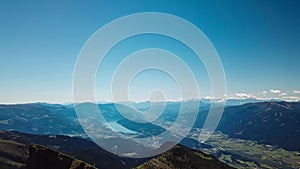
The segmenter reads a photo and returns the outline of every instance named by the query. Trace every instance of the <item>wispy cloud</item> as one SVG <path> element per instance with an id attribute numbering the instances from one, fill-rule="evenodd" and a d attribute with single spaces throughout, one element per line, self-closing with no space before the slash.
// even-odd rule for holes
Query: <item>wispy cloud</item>
<path id="1" fill-rule="evenodd" d="M 259 92 L 258 95 L 260 95 L 264 96 L 269 93 L 267 92 L 269 91 L 261 91 L 263 92 Z"/>
<path id="2" fill-rule="evenodd" d="M 300 94 L 300 90 L 294 90 L 295 95 L 296 94 Z"/>
<path id="3" fill-rule="evenodd" d="M 281 96 L 287 96 L 289 94 L 283 92 L 283 93 L 278 94 Z"/>
<path id="4" fill-rule="evenodd" d="M 272 89 L 269 91 L 274 94 L 281 94 L 282 92 L 280 90 Z"/>

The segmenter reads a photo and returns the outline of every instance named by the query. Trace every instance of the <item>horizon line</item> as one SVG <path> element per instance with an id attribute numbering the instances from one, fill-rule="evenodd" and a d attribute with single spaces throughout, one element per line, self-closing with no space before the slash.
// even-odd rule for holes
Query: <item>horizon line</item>
<path id="1" fill-rule="evenodd" d="M 288 100 L 276 98 L 219 98 L 215 99 L 211 98 L 191 98 L 193 99 L 175 100 L 176 99 L 172 100 L 159 101 L 143 100 L 137 101 L 133 100 L 127 101 L 113 101 L 109 100 L 105 101 L 89 101 L 75 102 L 71 101 L 65 102 L 39 101 L 18 102 L 0 103 L 0 105 L 11 105 L 30 104 L 39 104 L 37 103 L 44 104 L 49 104 L 53 105 L 57 104 L 62 105 L 69 105 L 87 103 L 106 104 L 114 103 L 115 104 L 122 103 L 126 103 L 130 102 L 135 103 L 140 103 L 149 102 L 153 103 L 170 102 L 178 102 L 195 101 L 199 101 L 203 100 L 208 101 L 212 103 L 220 103 L 225 102 L 228 100 L 254 100 L 264 102 L 276 101 L 281 102 L 279 101 L 292 102 L 300 102 L 300 98 L 299 100 Z"/>

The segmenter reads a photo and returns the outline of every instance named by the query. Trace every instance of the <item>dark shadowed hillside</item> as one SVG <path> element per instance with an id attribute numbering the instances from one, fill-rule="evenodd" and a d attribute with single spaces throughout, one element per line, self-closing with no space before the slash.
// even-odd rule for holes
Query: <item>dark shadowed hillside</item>
<path id="1" fill-rule="evenodd" d="M 20 144 L 25 146 L 22 148 L 27 150 L 23 153 L 28 155 L 27 147 L 31 144 L 38 144 L 43 145 L 76 158 L 87 162 L 97 167 L 101 167 L 109 169 L 120 168 L 126 169 L 140 164 L 146 161 L 146 159 L 137 160 L 133 159 L 125 158 L 121 158 L 106 151 L 94 143 L 90 141 L 85 139 L 65 136 L 53 135 L 36 135 L 14 132 L 0 131 L 0 140 L 7 142 L 7 141 L 12 142 L 17 145 Z M 8 157 L 10 157 L 9 153 L 3 153 L 0 157 L 5 157 L 14 161 L 18 162 L 18 161 L 14 159 Z M 13 151 L 17 148 L 12 149 L 8 149 L 13 153 L 19 153 L 19 151 Z M 24 164 L 24 159 L 19 162 L 21 163 Z"/>
<path id="2" fill-rule="evenodd" d="M 1 148 L 0 153 L 0 163 L 3 169 L 19 169 L 24 168 L 27 162 L 28 169 L 50 169 L 54 168 L 67 169 L 95 168 L 85 163 L 87 162 L 98 168 L 113 169 L 127 169 L 138 166 L 138 168 L 164 168 L 164 166 L 168 166 L 168 168 L 181 169 L 189 168 L 192 169 L 204 168 L 226 169 L 232 168 L 211 156 L 203 153 L 199 151 L 190 149 L 186 147 L 179 145 L 176 146 L 170 150 L 154 158 L 142 159 L 138 159 L 122 158 L 107 152 L 88 140 L 63 136 L 45 135 L 34 135 L 15 132 L 0 131 L 0 144 Z M 32 145 L 28 145 L 34 143 L 43 144 L 45 146 Z M 62 152 L 66 153 L 67 155 L 60 153 Z"/>
<path id="3" fill-rule="evenodd" d="M 96 169 L 96 167 L 90 165 L 80 160 L 78 160 L 69 156 L 56 151 L 50 149 L 46 147 L 38 145 L 30 145 L 29 148 L 29 159 L 28 157 L 26 168 L 29 169 Z"/>
<path id="4" fill-rule="evenodd" d="M 300 151 L 300 144 L 298 144 L 300 141 L 300 102 L 281 102 L 266 102 L 248 103 L 243 105 L 233 106 L 229 106 L 224 109 L 223 115 L 217 128 L 220 131 L 234 138 L 248 139 L 249 140 L 256 141 L 260 143 L 269 144 L 286 149 L 287 150 Z M 194 126 L 196 128 L 202 128 L 202 127 L 207 116 L 207 111 L 202 111 L 204 112 L 199 112 L 197 119 Z"/>
<path id="5" fill-rule="evenodd" d="M 232 137 L 254 140 L 260 142 L 279 146 L 288 150 L 295 150 L 300 151 L 300 104 L 299 102 L 263 102 L 261 103 L 253 103 L 237 106 L 227 107 L 224 112 L 222 119 L 219 124 L 218 129 Z"/>

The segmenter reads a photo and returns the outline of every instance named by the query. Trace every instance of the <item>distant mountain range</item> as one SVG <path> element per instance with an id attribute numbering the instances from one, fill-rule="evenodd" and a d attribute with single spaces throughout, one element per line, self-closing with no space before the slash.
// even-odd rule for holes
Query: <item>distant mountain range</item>
<path id="1" fill-rule="evenodd" d="M 17 131 L 35 134 L 56 134 L 73 135 L 77 135 L 80 133 L 84 133 L 77 119 L 76 112 L 75 114 L 74 108 L 70 108 L 62 105 L 53 104 L 37 103 L 30 104 L 26 104 L 6 105 L 0 105 L 0 129 Z"/>
<path id="2" fill-rule="evenodd" d="M 280 102 L 284 100 L 275 99 L 263 100 L 254 98 L 236 99 L 232 98 L 230 99 L 226 99 L 225 101 L 225 105 L 228 106 L 232 106 L 241 105 L 249 103 L 268 102 Z M 140 110 L 144 110 L 148 108 L 152 105 L 159 104 L 165 104 L 165 103 L 170 105 L 173 104 L 179 104 L 182 102 L 180 101 L 176 101 L 158 102 L 154 102 L 147 101 L 143 102 L 121 102 L 117 104 L 122 104 L 126 105 L 130 104 Z M 208 106 L 211 104 L 219 104 L 224 101 L 220 99 L 206 99 L 202 98 L 204 99 L 193 99 L 182 101 L 185 102 L 191 103 L 194 102 L 199 102 L 201 106 Z"/>
<path id="3" fill-rule="evenodd" d="M 227 106 L 224 111 L 222 118 L 217 129 L 232 137 L 247 139 L 274 145 L 290 150 L 295 150 L 300 151 L 300 145 L 296 144 L 300 139 L 300 102 L 257 102 L 234 106 Z M 0 105 L 0 129 L 5 130 L 9 130 L 35 134 L 57 134 L 75 136 L 87 137 L 79 123 L 74 108 L 70 106 L 37 103 L 33 104 Z M 104 115 L 107 121 L 116 121 L 119 125 L 123 125 L 124 127 L 137 132 L 146 131 L 141 135 L 148 136 L 153 134 L 162 132 L 164 129 L 158 126 L 152 125 L 144 126 L 145 129 L 138 127 L 141 123 L 136 123 L 129 121 L 119 113 L 114 104 L 100 104 L 99 108 Z M 161 116 L 159 120 L 173 122 L 176 118 L 176 114 L 181 104 L 173 103 L 166 103 L 165 115 Z M 201 102 L 202 107 L 199 111 L 197 119 L 194 128 L 201 128 L 206 118 L 208 106 Z M 123 105 L 122 109 L 127 112 L 135 111 Z M 192 101 L 187 104 L 194 104 L 195 101 Z M 155 103 L 154 106 L 160 105 Z M 138 108 L 142 109 L 143 105 Z M 144 103 L 148 105 L 149 103 Z"/>
<path id="4" fill-rule="evenodd" d="M 217 130 L 233 138 L 237 138 L 254 141 L 260 144 L 271 145 L 276 148 L 283 148 L 287 150 L 300 151 L 299 143 L 300 139 L 300 102 L 268 101 L 270 102 L 253 101 L 249 100 L 250 103 L 242 104 L 234 103 L 240 101 L 236 100 L 231 103 L 236 106 L 226 106 Z M 74 152 L 62 146 L 56 147 L 58 143 L 51 145 L 48 141 L 42 142 L 52 136 L 63 143 L 63 139 L 70 138 L 89 141 L 88 145 L 92 145 L 90 140 L 80 125 L 73 105 L 65 105 L 41 103 L 34 103 L 32 104 L 0 105 L 0 129 L 8 131 L 17 131 L 34 134 L 30 139 L 24 142 L 17 140 L 21 138 L 26 140 L 26 135 L 19 136 L 15 136 L 17 142 L 25 144 L 30 144 L 32 139 L 40 135 L 49 134 L 45 136 L 38 137 L 39 142 L 34 142 L 56 149 L 65 153 Z M 127 119 L 121 114 L 113 103 L 101 104 L 97 105 L 101 112 L 107 122 L 118 126 L 114 128 L 115 132 L 119 132 L 138 137 L 144 137 L 155 136 L 163 132 L 167 126 L 176 120 L 178 111 L 181 105 L 177 102 L 169 102 L 165 103 L 151 103 L 154 109 L 159 109 L 160 104 L 165 104 L 165 108 L 163 113 L 157 120 L 155 124 L 147 124 L 133 122 Z M 206 118 L 210 104 L 208 103 L 200 102 L 200 108 L 194 126 L 194 131 L 200 131 Z M 210 150 L 215 149 L 210 145 L 202 144 L 194 138 L 190 137 L 182 139 L 181 144 L 191 148 L 195 148 L 199 150 L 206 148 Z M 119 168 L 123 166 L 136 166 L 142 163 L 139 161 L 131 161 L 125 158 L 121 158 L 110 155 L 111 159 L 116 159 L 114 163 Z M 125 139 L 124 142 L 131 146 L 136 148 L 135 151 L 146 149 L 153 152 L 151 148 L 136 144 L 130 141 Z M 150 102 L 144 103 L 134 103 L 137 109 L 144 111 L 149 108 Z M 135 114 L 137 111 L 121 104 L 117 107 L 129 114 Z M 112 129 L 92 126 L 92 128 L 99 128 L 104 136 L 110 136 Z M 94 155 L 104 151 L 94 148 L 98 147 L 95 143 L 87 152 Z M 80 152 L 80 157 L 84 158 L 83 160 L 96 165 L 94 158 L 90 161 L 82 155 L 86 153 Z M 196 100 L 192 100 L 185 103 L 192 106 L 199 104 Z M 61 138 L 55 135 L 67 135 L 73 137 L 65 137 Z M 82 106 L 95 105 L 92 103 L 83 103 Z M 79 142 L 75 144 L 80 144 L 84 147 L 86 143 Z M 187 109 L 183 112 L 188 114 L 191 110 Z M 87 112 L 87 117 L 94 112 Z M 97 153 L 91 150 L 93 149 L 97 150 Z M 10 137 L 5 139 L 11 140 Z M 125 133 L 129 131 L 133 133 Z M 106 164 L 99 164 L 102 166 Z M 161 126 L 156 124 L 162 124 Z"/>

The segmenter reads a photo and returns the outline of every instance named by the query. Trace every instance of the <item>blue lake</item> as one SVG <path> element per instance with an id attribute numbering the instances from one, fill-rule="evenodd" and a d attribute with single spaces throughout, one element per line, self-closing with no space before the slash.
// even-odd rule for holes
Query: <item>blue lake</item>
<path id="1" fill-rule="evenodd" d="M 118 132 L 126 133 L 131 134 L 137 134 L 137 132 L 130 130 L 117 123 L 116 121 L 112 121 L 114 122 L 109 122 L 108 124 L 113 131 Z"/>

